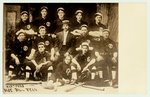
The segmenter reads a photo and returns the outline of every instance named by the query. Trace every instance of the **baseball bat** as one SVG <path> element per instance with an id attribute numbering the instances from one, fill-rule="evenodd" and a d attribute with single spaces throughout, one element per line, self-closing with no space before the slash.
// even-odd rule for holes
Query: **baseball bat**
<path id="1" fill-rule="evenodd" d="M 69 92 L 80 86 L 81 86 L 85 83 L 80 83 L 82 84 L 78 84 L 73 87 L 70 88 L 65 90 L 65 92 Z"/>
<path id="2" fill-rule="evenodd" d="M 82 87 L 95 90 L 101 91 L 105 91 L 105 88 L 98 88 L 86 85 L 82 85 Z"/>

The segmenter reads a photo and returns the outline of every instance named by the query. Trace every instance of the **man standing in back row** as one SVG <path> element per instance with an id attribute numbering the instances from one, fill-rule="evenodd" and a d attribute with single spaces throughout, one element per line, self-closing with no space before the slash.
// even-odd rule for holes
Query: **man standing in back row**
<path id="1" fill-rule="evenodd" d="M 95 14 L 94 22 L 89 25 L 89 29 L 90 29 L 89 35 L 93 37 L 98 37 L 102 36 L 103 29 L 104 29 L 108 28 L 103 24 L 101 22 L 103 18 L 102 19 L 102 14 L 98 12 L 96 13 Z"/>
<path id="2" fill-rule="evenodd" d="M 53 33 L 54 31 L 53 24 L 52 20 L 49 19 L 48 14 L 48 7 L 44 6 L 42 8 L 41 6 L 40 12 L 41 16 L 36 19 L 33 23 L 36 27 L 35 26 L 35 31 L 38 32 L 38 28 L 42 25 L 46 27 L 47 31 L 46 29 L 47 33 Z"/>
<path id="3" fill-rule="evenodd" d="M 63 25 L 62 21 L 65 20 L 65 12 L 64 8 L 60 7 L 57 9 L 57 18 L 54 22 L 55 33 L 57 33 L 61 31 L 62 31 L 62 25 Z"/>
<path id="4" fill-rule="evenodd" d="M 75 12 L 75 16 L 76 18 L 72 23 L 72 30 L 80 29 L 81 25 L 86 24 L 87 26 L 87 22 L 83 21 L 83 11 L 82 10 L 78 10 Z"/>

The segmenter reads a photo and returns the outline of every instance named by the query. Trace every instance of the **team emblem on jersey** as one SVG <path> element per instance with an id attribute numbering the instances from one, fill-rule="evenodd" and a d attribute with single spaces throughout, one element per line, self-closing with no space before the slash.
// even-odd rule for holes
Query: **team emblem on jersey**
<path id="1" fill-rule="evenodd" d="M 28 46 L 24 46 L 23 49 L 25 51 L 29 50 L 28 49 Z"/>
<path id="2" fill-rule="evenodd" d="M 49 41 L 45 41 L 45 45 L 49 46 L 48 45 L 51 43 Z"/>
<path id="3" fill-rule="evenodd" d="M 29 25 L 27 25 L 27 29 L 30 29 L 32 27 Z"/>
<path id="4" fill-rule="evenodd" d="M 51 23 L 50 22 L 46 22 L 46 26 L 50 27 Z"/>
<path id="5" fill-rule="evenodd" d="M 90 62 L 91 58 L 89 57 L 87 57 L 87 62 Z"/>
<path id="6" fill-rule="evenodd" d="M 70 68 L 67 68 L 66 70 L 66 74 L 69 75 L 71 72 Z"/>

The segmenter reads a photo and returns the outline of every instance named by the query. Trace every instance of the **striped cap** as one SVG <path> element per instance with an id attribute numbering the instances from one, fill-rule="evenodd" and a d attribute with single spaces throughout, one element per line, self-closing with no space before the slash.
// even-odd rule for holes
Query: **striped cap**
<path id="1" fill-rule="evenodd" d="M 74 13 L 77 15 L 79 13 L 81 13 L 82 15 L 83 11 L 82 10 L 78 10 Z"/>
<path id="2" fill-rule="evenodd" d="M 64 11 L 64 8 L 60 7 L 57 9 L 57 12 L 61 10 L 62 11 Z"/>

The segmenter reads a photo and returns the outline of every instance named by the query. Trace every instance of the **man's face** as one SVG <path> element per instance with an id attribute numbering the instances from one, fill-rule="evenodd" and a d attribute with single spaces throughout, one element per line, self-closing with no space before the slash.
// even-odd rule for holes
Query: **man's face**
<path id="1" fill-rule="evenodd" d="M 22 22 L 23 21 L 27 21 L 28 17 L 28 15 L 26 14 L 25 14 L 21 15 Z"/>
<path id="2" fill-rule="evenodd" d="M 96 22 L 100 23 L 102 19 L 102 17 L 100 16 L 96 16 L 95 19 Z"/>
<path id="3" fill-rule="evenodd" d="M 108 31 L 104 31 L 103 34 L 103 36 L 105 39 L 109 38 L 109 32 Z"/>
<path id="4" fill-rule="evenodd" d="M 64 61 L 65 61 L 66 65 L 67 64 L 71 63 L 71 57 L 67 56 Z"/>
<path id="5" fill-rule="evenodd" d="M 45 50 L 45 49 L 44 45 L 38 45 L 38 51 L 40 52 L 44 52 Z"/>
<path id="6" fill-rule="evenodd" d="M 109 49 L 112 49 L 113 48 L 113 44 L 109 43 L 111 44 L 108 44 Z"/>
<path id="7" fill-rule="evenodd" d="M 86 27 L 82 27 L 81 30 L 81 35 L 83 35 L 83 36 L 87 34 L 88 30 Z"/>
<path id="8" fill-rule="evenodd" d="M 83 47 L 82 45 L 82 53 L 84 54 L 88 52 L 88 46 L 84 45 Z"/>
<path id="9" fill-rule="evenodd" d="M 58 12 L 58 16 L 60 19 L 64 18 L 65 13 L 63 12 L 65 11 L 59 10 Z"/>
<path id="10" fill-rule="evenodd" d="M 79 12 L 76 16 L 77 20 L 81 20 L 82 18 L 82 14 L 80 13 Z"/>
<path id="11" fill-rule="evenodd" d="M 43 36 L 46 34 L 46 29 L 45 28 L 41 28 L 39 31 L 40 35 Z"/>
<path id="12" fill-rule="evenodd" d="M 46 9 L 42 9 L 41 12 L 42 17 L 46 17 L 47 15 L 47 10 Z"/>
<path id="13" fill-rule="evenodd" d="M 69 29 L 69 25 L 67 24 L 63 24 L 62 29 L 64 30 L 68 30 Z"/>
<path id="14" fill-rule="evenodd" d="M 20 42 L 25 40 L 25 34 L 24 33 L 20 33 L 17 38 Z"/>

